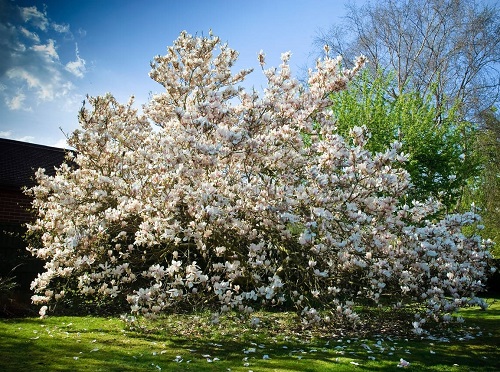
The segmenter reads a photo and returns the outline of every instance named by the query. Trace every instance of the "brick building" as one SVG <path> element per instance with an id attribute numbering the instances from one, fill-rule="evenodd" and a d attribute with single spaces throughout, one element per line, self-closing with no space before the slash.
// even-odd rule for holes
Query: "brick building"
<path id="1" fill-rule="evenodd" d="M 30 221 L 33 217 L 29 211 L 31 199 L 22 192 L 23 187 L 30 187 L 35 185 L 34 175 L 37 168 L 45 168 L 47 174 L 55 175 L 55 166 L 59 166 L 64 160 L 66 150 L 57 148 L 0 138 L 0 277 L 15 276 L 15 280 L 19 285 L 21 290 L 29 290 L 29 284 L 41 268 L 41 264 L 31 257 L 26 250 L 26 244 L 23 237 L 26 230 L 24 224 Z"/>

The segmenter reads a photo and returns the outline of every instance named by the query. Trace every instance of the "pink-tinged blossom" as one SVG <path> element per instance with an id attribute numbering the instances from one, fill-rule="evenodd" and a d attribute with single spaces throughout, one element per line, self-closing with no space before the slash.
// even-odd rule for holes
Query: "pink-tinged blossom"
<path id="1" fill-rule="evenodd" d="M 355 313 L 359 301 L 389 299 L 398 309 L 417 302 L 415 322 L 406 326 L 421 334 L 426 320 L 445 318 L 461 307 L 482 303 L 475 295 L 483 286 L 491 244 L 474 235 L 463 235 L 463 227 L 479 225 L 481 219 L 473 212 L 434 217 L 440 207 L 436 201 L 414 202 L 406 198 L 412 186 L 409 175 L 399 164 L 407 160 L 398 143 L 381 153 L 371 153 L 364 147 L 369 136 L 365 127 L 354 128 L 347 139 L 337 134 L 328 96 L 345 88 L 367 60 L 361 55 L 352 70 L 341 69 L 341 58 L 324 57 L 309 74 L 307 88 L 292 77 L 289 63 L 291 52 L 282 53 L 280 67 L 264 69 L 265 56 L 262 51 L 257 55 L 268 84 L 263 93 L 248 92 L 238 86 L 252 70 L 233 71 L 238 53 L 215 36 L 194 37 L 183 31 L 163 56 L 154 57 L 150 77 L 165 89 L 151 98 L 140 114 L 131 101 L 121 105 L 110 95 L 90 98 L 79 114 L 80 126 L 68 139 L 75 151 L 52 177 L 41 170 L 36 172 L 37 184 L 27 192 L 34 196 L 33 207 L 39 216 L 28 228 L 41 242 L 28 248 L 32 254 L 45 261 L 44 271 L 32 282 L 33 302 L 42 305 L 62 298 L 60 285 L 72 278 L 80 294 L 129 303 L 132 313 L 151 317 L 178 306 L 207 303 L 219 306 L 221 312 L 234 310 L 249 313 L 259 306 L 293 305 L 307 323 L 323 322 L 321 310 L 330 310 L 329 322 L 361 322 L 363 314 Z"/>

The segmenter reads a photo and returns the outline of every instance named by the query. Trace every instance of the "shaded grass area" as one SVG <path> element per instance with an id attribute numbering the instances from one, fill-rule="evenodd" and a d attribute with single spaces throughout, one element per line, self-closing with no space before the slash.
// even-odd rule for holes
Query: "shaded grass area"
<path id="1" fill-rule="evenodd" d="M 284 313 L 268 313 L 254 329 L 234 317 L 217 325 L 210 324 L 210 315 L 206 313 L 195 315 L 173 315 L 157 321 L 144 323 L 142 329 L 127 327 L 121 319 L 98 317 L 62 317 L 11 319 L 0 321 L 0 370 L 5 371 L 69 371 L 255 371 L 344 371 L 361 370 L 370 371 L 401 370 L 397 366 L 401 358 L 409 362 L 411 370 L 448 371 L 500 371 L 500 297 L 488 299 L 489 309 L 485 311 L 475 308 L 463 310 L 461 314 L 466 320 L 465 324 L 442 333 L 438 337 L 414 339 L 373 334 L 369 337 L 358 337 L 354 334 L 346 335 L 321 332 L 295 332 L 294 316 Z"/>

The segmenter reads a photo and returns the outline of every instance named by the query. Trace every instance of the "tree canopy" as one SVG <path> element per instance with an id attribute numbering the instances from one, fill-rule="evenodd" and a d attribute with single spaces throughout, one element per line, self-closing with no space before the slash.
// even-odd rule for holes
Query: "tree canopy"
<path id="1" fill-rule="evenodd" d="M 394 97 L 406 90 L 418 92 L 423 96 L 433 94 L 435 106 L 448 108 L 459 103 L 463 116 L 468 119 L 477 118 L 480 112 L 498 104 L 500 81 L 499 67 L 500 57 L 500 20 L 498 8 L 489 6 L 482 2 L 462 0 L 382 0 L 358 6 L 354 3 L 349 3 L 344 23 L 319 32 L 316 41 L 318 49 L 327 44 L 333 53 L 344 56 L 347 63 L 353 55 L 365 54 L 370 62 L 369 67 L 373 72 L 380 71 L 386 72 L 395 71 L 397 83 L 390 92 Z"/>
<path id="2" fill-rule="evenodd" d="M 425 192 L 443 190 L 447 207 L 460 205 L 466 210 L 473 202 L 484 215 L 485 229 L 483 233 L 500 245 L 495 219 L 491 213 L 499 208 L 499 199 L 483 197 L 496 187 L 497 171 L 491 164 L 491 148 L 498 148 L 498 140 L 493 144 L 490 136 L 499 129 L 491 129 L 499 122 L 491 119 L 491 113 L 499 107 L 500 77 L 500 11 L 498 6 L 479 1 L 453 0 L 383 0 L 359 5 L 352 3 L 347 4 L 347 15 L 342 23 L 319 32 L 316 39 L 317 49 L 325 47 L 333 53 L 344 55 L 347 67 L 351 56 L 364 53 L 369 61 L 367 65 L 373 80 L 383 79 L 394 74 L 395 83 L 381 88 L 387 89 L 379 94 L 395 102 L 401 101 L 401 96 L 409 97 L 415 95 L 422 98 L 422 110 L 426 111 L 430 106 L 436 115 L 434 119 L 417 116 L 413 126 L 422 131 L 422 142 L 416 146 L 421 150 L 427 148 L 428 153 L 415 154 L 407 166 L 418 189 Z M 398 128 L 406 139 L 412 138 L 407 126 Z M 461 165 L 456 155 L 459 147 L 464 151 L 459 156 L 465 160 Z M 436 129 L 447 135 L 427 136 Z M 373 142 L 386 143 L 383 138 L 374 138 Z M 455 172 L 456 179 L 449 179 L 454 176 L 448 170 Z M 388 121 L 395 123 L 389 116 Z M 446 161 L 450 161 L 447 169 Z"/>
<path id="3" fill-rule="evenodd" d="M 262 95 L 237 86 L 251 70 L 231 71 L 238 54 L 215 36 L 194 37 L 183 31 L 164 56 L 154 58 L 150 76 L 164 87 L 164 92 L 153 96 L 141 115 L 129 104 L 119 104 L 111 95 L 90 98 L 79 114 L 81 128 L 71 135 L 68 142 L 78 151 L 50 177 L 39 169 L 36 186 L 28 191 L 34 196 L 33 206 L 38 218 L 27 228 L 41 239 L 28 249 L 45 262 L 45 270 L 33 283 L 33 301 L 42 305 L 42 315 L 54 302 L 85 298 L 129 304 L 131 314 L 153 317 L 166 311 L 207 307 L 218 312 L 236 311 L 247 315 L 257 308 L 294 309 L 306 325 L 354 326 L 374 320 L 360 307 L 383 307 L 403 316 L 405 328 L 421 334 L 427 321 L 451 321 L 453 310 L 472 304 L 486 305 L 475 294 L 483 288 L 490 246 L 473 232 L 464 235 L 463 226 L 474 226 L 479 218 L 473 211 L 434 218 L 440 204 L 433 199 L 411 201 L 406 198 L 411 189 L 410 175 L 401 165 L 407 160 L 397 142 L 376 153 L 367 149 L 367 127 L 353 127 L 346 139 L 337 133 L 336 119 L 332 116 L 330 94 L 345 89 L 366 60 L 359 56 L 352 69 L 341 69 L 340 59 L 325 57 L 309 75 L 307 90 L 292 76 L 288 63 L 291 53 L 283 53 L 280 67 L 265 69 L 265 55 L 260 53 L 259 60 L 269 85 Z M 315 138 L 306 145 L 305 133 Z"/>
<path id="4" fill-rule="evenodd" d="M 443 203 L 443 210 L 453 211 L 461 204 L 464 188 L 480 173 L 480 160 L 475 151 L 476 127 L 471 123 L 462 119 L 453 107 L 443 112 L 435 106 L 430 95 L 422 96 L 417 92 L 405 91 L 394 98 L 388 92 L 393 90 L 396 83 L 393 74 L 385 75 L 381 73 L 374 76 L 366 70 L 352 81 L 349 89 L 331 95 L 333 116 L 337 119 L 337 128 L 340 134 L 346 136 L 352 128 L 361 124 L 366 126 L 370 134 L 366 148 L 374 152 L 386 150 L 394 141 L 400 141 L 402 145 L 402 152 L 408 155 L 408 160 L 403 166 L 409 172 L 414 188 L 407 194 L 410 199 L 423 200 L 432 197 Z"/>

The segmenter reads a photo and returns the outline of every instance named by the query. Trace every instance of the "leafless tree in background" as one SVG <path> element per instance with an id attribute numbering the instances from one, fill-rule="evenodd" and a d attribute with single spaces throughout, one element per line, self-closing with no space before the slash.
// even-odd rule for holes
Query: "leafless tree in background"
<path id="1" fill-rule="evenodd" d="M 375 71 L 395 71 L 397 80 L 397 88 L 389 93 L 395 97 L 405 89 L 414 89 L 423 95 L 432 94 L 438 107 L 446 108 L 459 101 L 463 116 L 469 119 L 478 118 L 477 114 L 499 103 L 500 81 L 500 12 L 498 6 L 488 6 L 484 3 L 471 0 L 382 0 L 368 3 L 359 7 L 354 4 L 347 5 L 347 15 L 343 24 L 333 26 L 327 31 L 320 31 L 316 39 L 317 47 L 328 45 L 332 53 L 343 55 L 347 64 L 356 55 L 365 54 L 371 62 L 370 66 Z"/>

